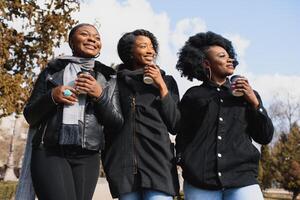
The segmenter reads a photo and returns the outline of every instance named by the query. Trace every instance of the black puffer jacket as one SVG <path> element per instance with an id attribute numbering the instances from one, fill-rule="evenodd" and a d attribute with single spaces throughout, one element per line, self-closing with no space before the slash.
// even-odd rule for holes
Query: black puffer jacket
<path id="1" fill-rule="evenodd" d="M 24 109 L 24 114 L 25 118 L 30 125 L 37 128 L 37 132 L 33 139 L 33 146 L 37 146 L 42 143 L 46 146 L 54 146 L 58 145 L 59 131 L 62 121 L 63 104 L 55 104 L 51 96 L 51 92 L 52 88 L 63 84 L 63 75 L 64 69 L 69 62 L 65 60 L 53 60 L 48 65 L 40 74 L 36 82 L 30 98 Z M 95 102 L 88 98 L 87 99 L 84 120 L 84 124 L 80 125 L 83 130 L 81 137 L 82 148 L 97 151 L 104 148 L 104 139 L 103 126 L 108 129 L 112 129 L 117 130 L 121 128 L 123 123 L 123 118 L 120 111 L 118 101 L 118 90 L 112 91 L 115 87 L 107 87 L 109 84 L 110 77 L 116 74 L 114 70 L 97 61 L 96 60 L 94 69 L 97 82 L 103 87 L 105 88 L 99 100 Z"/>
<path id="2" fill-rule="evenodd" d="M 147 85 L 142 82 L 143 73 L 132 75 L 125 74 L 126 69 L 118 72 L 118 85 L 120 93 L 120 100 L 122 111 L 124 118 L 124 125 L 120 132 L 113 134 L 106 134 L 106 148 L 102 155 L 104 167 L 112 196 L 116 198 L 125 193 L 136 191 L 142 188 L 152 189 L 161 191 L 171 195 L 176 195 L 178 192 L 178 180 L 173 148 L 168 132 L 172 134 L 176 134 L 176 128 L 180 115 L 177 105 L 179 98 L 177 85 L 173 77 L 162 75 L 165 81 L 169 90 L 169 94 L 161 100 L 159 90 L 153 85 Z"/>

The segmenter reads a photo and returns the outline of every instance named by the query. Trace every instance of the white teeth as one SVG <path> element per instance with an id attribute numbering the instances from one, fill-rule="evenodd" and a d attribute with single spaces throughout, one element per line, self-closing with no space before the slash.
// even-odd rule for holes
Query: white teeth
<path id="1" fill-rule="evenodd" d="M 92 49 L 96 49 L 94 46 L 90 45 L 85 45 L 86 48 Z"/>

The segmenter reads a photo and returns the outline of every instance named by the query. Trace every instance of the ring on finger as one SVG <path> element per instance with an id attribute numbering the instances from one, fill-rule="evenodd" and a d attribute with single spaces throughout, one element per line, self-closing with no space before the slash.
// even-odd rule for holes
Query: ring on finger
<path id="1" fill-rule="evenodd" d="M 63 95 L 67 97 L 72 95 L 72 92 L 68 89 L 67 89 L 63 91 Z"/>

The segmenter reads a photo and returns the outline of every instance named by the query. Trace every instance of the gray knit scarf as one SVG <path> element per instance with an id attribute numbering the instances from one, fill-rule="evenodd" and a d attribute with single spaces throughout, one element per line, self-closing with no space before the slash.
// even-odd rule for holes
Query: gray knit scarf
<path id="1" fill-rule="evenodd" d="M 82 143 L 80 135 L 82 135 L 82 127 L 84 123 L 84 115 L 86 99 L 86 95 L 78 95 L 78 102 L 72 105 L 64 105 L 63 112 L 62 126 L 60 130 L 59 144 L 64 145 L 81 145 Z M 56 59 L 69 61 L 69 64 L 65 67 L 63 77 L 63 85 L 67 85 L 73 87 L 74 87 L 74 82 L 77 77 L 77 73 L 83 70 L 93 71 L 95 63 L 95 58 L 85 58 L 70 56 L 61 56 Z"/>

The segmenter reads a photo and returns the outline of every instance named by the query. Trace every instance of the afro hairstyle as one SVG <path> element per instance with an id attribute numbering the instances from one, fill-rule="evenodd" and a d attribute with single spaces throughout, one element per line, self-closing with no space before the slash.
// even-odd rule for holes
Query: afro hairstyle
<path id="1" fill-rule="evenodd" d="M 236 60 L 236 54 L 231 42 L 227 39 L 218 34 L 213 32 L 209 31 L 207 32 L 202 32 L 190 37 L 185 44 L 181 49 L 179 53 L 179 57 L 176 65 L 176 69 L 180 71 L 181 76 L 187 77 L 187 79 L 191 81 L 195 78 L 201 81 L 205 81 L 208 80 L 207 70 L 204 68 L 203 63 L 206 57 L 207 50 L 212 46 L 220 46 L 224 48 L 232 59 L 234 59 L 233 64 L 235 68 L 238 63 Z"/>

